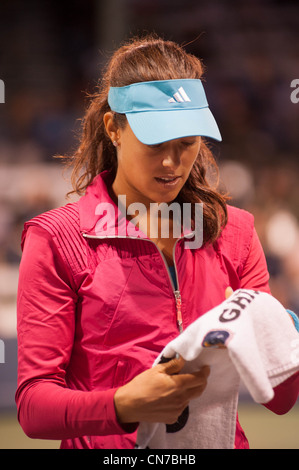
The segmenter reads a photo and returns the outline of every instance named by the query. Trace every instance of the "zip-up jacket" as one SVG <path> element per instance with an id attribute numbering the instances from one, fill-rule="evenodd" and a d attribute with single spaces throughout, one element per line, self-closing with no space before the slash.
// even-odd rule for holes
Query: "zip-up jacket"
<path id="1" fill-rule="evenodd" d="M 117 421 L 113 399 L 115 391 L 138 374 L 149 368 L 166 344 L 197 318 L 223 301 L 226 287 L 255 289 L 269 293 L 267 266 L 262 249 L 254 228 L 253 216 L 244 210 L 228 206 L 228 223 L 216 243 L 194 249 L 186 249 L 185 242 L 189 234 L 183 234 L 174 246 L 174 261 L 177 283 L 175 287 L 163 254 L 151 240 L 139 234 L 132 223 L 119 216 L 118 209 L 109 196 L 109 188 L 112 182 L 110 172 L 103 172 L 95 178 L 84 196 L 77 201 L 37 216 L 25 224 L 22 240 L 23 253 L 20 267 L 18 297 L 18 384 L 16 395 L 19 421 L 25 433 L 33 438 L 62 440 L 60 448 L 134 448 L 138 423 L 130 428 L 130 432 Z M 277 387 L 274 399 L 266 406 L 278 413 L 284 413 L 294 405 L 298 394 L 298 376 Z M 248 442 L 237 419 L 235 448 L 248 448 Z"/>

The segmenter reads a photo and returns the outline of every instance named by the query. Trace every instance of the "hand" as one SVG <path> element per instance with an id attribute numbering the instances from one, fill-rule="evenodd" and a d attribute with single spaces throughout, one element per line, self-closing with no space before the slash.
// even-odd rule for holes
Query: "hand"
<path id="1" fill-rule="evenodd" d="M 225 293 L 225 299 L 227 300 L 233 293 L 234 292 L 232 288 L 230 286 L 226 288 Z"/>
<path id="2" fill-rule="evenodd" d="M 179 374 L 185 363 L 182 357 L 173 359 L 167 363 L 159 364 L 148 370 L 140 374 L 127 384 L 119 388 L 114 395 L 114 403 L 117 416 L 120 424 L 145 421 L 146 422 L 161 422 L 167 424 L 174 424 L 188 404 L 190 400 L 201 395 L 206 387 L 210 368 L 207 366 L 202 367 L 198 372 Z"/>

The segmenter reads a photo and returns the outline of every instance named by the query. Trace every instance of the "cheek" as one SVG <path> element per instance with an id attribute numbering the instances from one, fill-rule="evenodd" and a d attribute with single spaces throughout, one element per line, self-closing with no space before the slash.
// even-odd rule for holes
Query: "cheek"
<path id="1" fill-rule="evenodd" d="M 182 159 L 183 166 L 187 169 L 190 169 L 190 172 L 198 156 L 198 152 L 196 152 L 192 151 L 194 152 L 189 152 L 184 155 Z"/>
<path id="2" fill-rule="evenodd" d="M 121 166 L 122 170 L 128 179 L 135 185 L 139 186 L 144 184 L 146 179 L 150 177 L 151 171 L 151 167 L 149 164 L 149 162 L 144 160 L 143 156 L 133 150 L 127 154 L 120 155 L 119 162 Z"/>

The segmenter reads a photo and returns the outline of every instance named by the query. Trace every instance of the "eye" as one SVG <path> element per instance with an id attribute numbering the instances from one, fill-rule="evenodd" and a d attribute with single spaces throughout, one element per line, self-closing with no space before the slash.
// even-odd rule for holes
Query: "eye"
<path id="1" fill-rule="evenodd" d="M 196 140 L 191 140 L 193 141 L 182 141 L 181 144 L 186 147 L 190 147 L 196 144 Z"/>
<path id="2" fill-rule="evenodd" d="M 195 144 L 195 142 L 182 142 L 183 145 L 187 147 L 191 146 Z"/>
<path id="3" fill-rule="evenodd" d="M 158 144 L 148 145 L 149 148 L 154 149 L 160 149 L 162 147 L 162 143 L 160 143 Z"/>
<path id="4" fill-rule="evenodd" d="M 185 139 L 181 141 L 181 144 L 185 147 L 191 147 L 199 143 L 200 141 L 201 140 L 195 137 L 193 138 Z"/>

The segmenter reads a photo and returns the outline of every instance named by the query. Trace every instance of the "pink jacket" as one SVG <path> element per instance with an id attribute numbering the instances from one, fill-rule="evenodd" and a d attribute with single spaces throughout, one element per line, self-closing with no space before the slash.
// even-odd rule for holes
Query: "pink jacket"
<path id="1" fill-rule="evenodd" d="M 229 221 L 221 236 L 214 245 L 194 250 L 184 248 L 184 238 L 178 241 L 175 248 L 175 262 L 180 292 L 175 293 L 167 267 L 160 252 L 154 243 L 147 239 L 111 236 L 114 219 L 105 226 L 99 223 L 98 203 L 112 203 L 107 190 L 110 183 L 110 174 L 105 172 L 97 177 L 80 200 L 36 217 L 25 225 L 22 242 L 23 254 L 20 269 L 18 299 L 18 339 L 19 349 L 18 386 L 16 394 L 19 421 L 26 434 L 33 438 L 62 439 L 61 448 L 133 448 L 135 443 L 137 425 L 132 427 L 131 432 L 125 431 L 118 422 L 114 410 L 113 397 L 116 389 L 152 365 L 158 354 L 168 342 L 179 334 L 177 321 L 181 314 L 183 328 L 210 309 L 223 301 L 226 287 L 255 289 L 269 292 L 266 262 L 253 225 L 253 217 L 245 211 L 229 207 Z M 279 388 L 273 400 L 273 410 L 279 413 L 287 411 L 297 399 L 298 386 L 291 383 Z M 237 448 L 248 448 L 248 442 L 237 420 L 235 444 Z"/>

